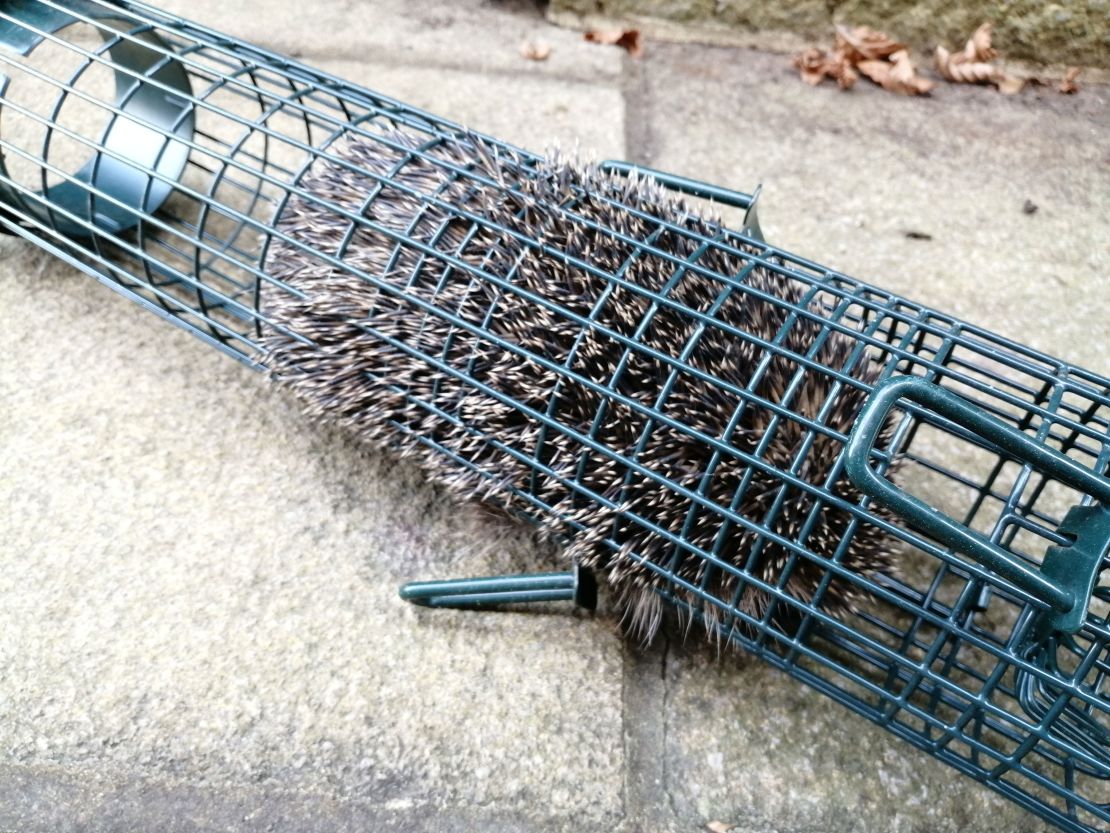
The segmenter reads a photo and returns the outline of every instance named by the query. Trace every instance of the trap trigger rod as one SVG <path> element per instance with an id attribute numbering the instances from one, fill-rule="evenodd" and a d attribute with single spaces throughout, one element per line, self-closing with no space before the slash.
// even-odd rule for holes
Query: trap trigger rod
<path id="1" fill-rule="evenodd" d="M 576 565 L 569 571 L 433 581 L 408 582 L 400 590 L 401 599 L 423 606 L 441 608 L 476 609 L 543 602 L 572 601 L 578 606 L 591 610 L 596 609 L 597 595 L 596 579 L 591 571 Z"/>

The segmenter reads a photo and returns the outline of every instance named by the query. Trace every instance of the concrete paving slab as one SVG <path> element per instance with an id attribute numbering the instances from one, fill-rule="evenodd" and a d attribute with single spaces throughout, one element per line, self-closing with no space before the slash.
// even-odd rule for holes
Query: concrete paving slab
<path id="1" fill-rule="evenodd" d="M 863 81 L 847 94 L 830 85 L 813 88 L 800 82 L 787 57 L 744 50 L 653 44 L 653 60 L 643 62 L 641 97 L 630 100 L 629 122 L 641 128 L 631 139 L 632 151 L 656 166 L 746 190 L 764 183 L 760 217 L 767 238 L 778 246 L 1106 374 L 1109 370 L 1110 319 L 1105 315 L 1110 253 L 1110 175 L 1104 139 L 1110 126 L 1110 102 L 1105 88 L 1092 86 L 1073 98 L 1048 89 L 1005 98 L 989 88 L 943 85 L 929 98 L 907 98 L 887 93 Z M 1038 207 L 1034 214 L 1022 213 L 1026 199 Z M 907 237 L 909 232 L 928 234 L 928 240 Z"/>
<path id="2" fill-rule="evenodd" d="M 374 800 L 391 808 L 492 806 L 547 816 L 609 817 L 621 808 L 620 651 L 609 622 L 558 615 L 471 616 L 416 611 L 396 598 L 397 585 L 410 578 L 536 568 L 541 560 L 527 537 L 446 501 L 406 468 L 315 431 L 249 372 L 83 278 L 22 248 L 5 244 L 4 349 L 11 370 L 3 375 L 4 569 L 0 584 L 0 747 L 9 763 L 83 765 L 94 771 L 138 771 L 205 785 L 255 783 Z"/>
<path id="3" fill-rule="evenodd" d="M 277 791 L 256 785 L 238 784 L 213 787 L 178 781 L 105 777 L 95 772 L 38 768 L 0 767 L 0 821 L 6 829 L 23 833 L 56 833 L 60 831 L 162 831 L 166 833 L 212 833 L 241 830 L 262 831 L 269 833 L 345 833 L 352 830 L 379 833 L 526 833 L 539 830 L 603 831 L 609 833 L 626 829 L 622 826 L 596 825 L 577 818 L 561 826 L 495 807 L 474 809 L 421 807 L 385 808 L 373 802 L 349 798 L 334 800 L 309 791 Z"/>
<path id="4" fill-rule="evenodd" d="M 231 5 L 217 0 L 165 0 L 159 7 L 285 54 L 313 62 L 338 59 L 365 60 L 448 69 L 460 68 L 521 78 L 539 75 L 552 75 L 591 81 L 618 79 L 621 73 L 622 51 L 586 43 L 580 33 L 545 24 L 534 2 L 515 0 L 448 2 L 441 0 L 425 0 L 415 3 L 404 0 L 320 0 L 310 3 L 245 0 Z M 546 61 L 525 60 L 519 53 L 523 40 L 540 37 L 552 50 Z"/>
<path id="5" fill-rule="evenodd" d="M 328 801 L 363 808 L 351 816 L 400 826 L 437 818 L 443 829 L 471 829 L 476 818 L 511 829 L 609 827 L 622 810 L 621 647 L 611 621 L 568 614 L 483 616 L 417 611 L 397 599 L 398 584 L 414 578 L 546 569 L 560 562 L 519 530 L 447 501 L 407 465 L 360 450 L 307 424 L 264 380 L 31 247 L 6 239 L 0 241 L 2 336 L 8 371 L 1 375 L 4 540 L 0 547 L 0 748 L 10 773 L 69 773 L 55 782 L 99 829 L 119 829 L 158 811 L 158 790 L 216 807 L 226 792 L 284 806 L 274 795 L 314 795 L 325 817 Z M 582 137 L 593 147 L 623 154 L 623 102 L 615 87 L 533 73 L 521 78 L 349 60 L 318 61 L 325 68 L 533 148 Z M 36 811 L 0 797 L 0 829 L 28 826 Z M 99 777 L 119 802 L 94 801 L 81 782 Z M 502 34 L 479 27 L 466 36 L 479 53 Z"/>
<path id="6" fill-rule="evenodd" d="M 644 164 L 748 190 L 762 181 L 761 223 L 769 242 L 1106 373 L 1110 328 L 1105 315 L 1110 246 L 1110 175 L 1100 137 L 1110 128 L 1110 109 L 1102 89 L 1076 100 L 1046 93 L 1006 99 L 987 89 L 942 88 L 932 100 L 906 99 L 864 86 L 849 93 L 803 85 L 783 57 L 753 52 L 652 44 L 652 59 L 639 66 L 640 84 L 628 103 L 632 152 Z M 712 660 L 680 648 L 667 657 L 663 672 L 664 788 L 678 818 L 734 822 L 742 830 L 901 831 L 1039 831 L 1049 828 L 1030 815 L 756 661 Z M 1033 216 L 1021 212 L 1026 198 L 1039 205 Z M 911 239 L 909 231 L 928 233 L 931 240 Z M 656 675 L 655 658 L 641 661 Z"/>
<path id="7" fill-rule="evenodd" d="M 492 134 L 501 139 L 537 152 L 542 152 L 553 146 L 578 150 L 595 158 L 624 157 L 624 102 L 620 88 L 612 84 L 529 76 L 514 79 L 498 78 L 494 84 L 486 74 L 457 71 L 446 74 L 434 68 L 401 67 L 371 62 L 323 61 L 316 64 L 343 77 L 438 115 L 444 115 L 472 129 Z"/>
<path id="8" fill-rule="evenodd" d="M 564 25 L 607 27 L 636 25 L 666 37 L 687 41 L 700 38 L 703 42 L 740 44 L 768 48 L 768 42 L 782 45 L 789 39 L 802 42 L 831 37 L 833 23 L 870 26 L 889 33 L 914 48 L 931 52 L 939 43 L 958 48 L 983 20 L 994 23 L 994 43 L 1007 59 L 1023 59 L 1040 63 L 1077 64 L 1106 67 L 1110 58 L 1110 34 L 1107 30 L 1105 8 L 1096 3 L 1067 0 L 1048 4 L 1022 0 L 966 0 L 960 3 L 895 0 L 787 0 L 777 3 L 760 3 L 748 0 L 551 0 L 549 16 Z"/>
<path id="9" fill-rule="evenodd" d="M 770 830 L 887 833 L 964 833 L 1046 833 L 1054 828 L 1013 804 L 954 772 L 951 768 L 919 752 L 833 702 L 751 657 L 728 657 L 724 661 L 679 647 L 666 660 L 666 789 L 679 819 L 718 819 L 737 826 L 739 833 Z"/>
<path id="10" fill-rule="evenodd" d="M 0 526 L 10 531 L 0 549 L 0 830 L 337 830 L 696 830 L 715 819 L 748 831 L 1040 831 L 1039 822 L 759 662 L 661 643 L 645 654 L 621 645 L 604 616 L 429 613 L 401 605 L 394 588 L 407 578 L 525 570 L 553 562 L 526 534 L 447 501 L 407 466 L 310 427 L 260 379 L 83 277 L 13 241 L 0 241 L 0 343 L 8 364 L 0 379 Z M 1036 93 L 1005 100 L 986 90 L 946 88 L 932 100 L 907 100 L 861 87 L 849 95 L 803 86 L 781 55 L 653 44 L 642 62 L 546 27 L 529 4 L 497 3 L 296 3 L 169 1 L 164 6 L 305 59 L 376 89 L 537 150 L 557 140 L 742 188 L 764 181 L 763 226 L 774 243 L 1105 371 L 1105 281 L 1110 233 L 1110 173 L 1098 141 L 1108 126 L 1106 91 L 1091 86 L 1072 99 Z M 555 47 L 547 63 L 521 60 L 518 40 L 535 31 Z M 1032 216 L 1020 212 L 1025 198 L 1040 206 Z"/>

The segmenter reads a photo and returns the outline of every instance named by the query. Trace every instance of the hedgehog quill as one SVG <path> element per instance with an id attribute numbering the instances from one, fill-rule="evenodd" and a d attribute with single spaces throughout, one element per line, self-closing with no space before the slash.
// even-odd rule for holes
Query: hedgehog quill
<path id="1" fill-rule="evenodd" d="M 460 497 L 507 509 L 536 523 L 542 536 L 561 542 L 567 557 L 605 577 L 630 632 L 648 641 L 664 619 L 660 568 L 708 591 L 720 605 L 677 589 L 718 639 L 723 612 L 731 602 L 749 616 L 762 617 L 773 600 L 768 592 L 749 585 L 737 594 L 736 572 L 714 566 L 707 552 L 774 585 L 791 557 L 791 549 L 732 522 L 712 507 L 728 507 L 792 540 L 809 520 L 805 546 L 831 559 L 844 538 L 852 518 L 704 438 L 712 438 L 855 502 L 860 496 L 846 480 L 831 477 L 842 444 L 760 405 L 772 401 L 841 434 L 848 432 L 879 369 L 848 338 L 792 313 L 805 288 L 724 249 L 699 250 L 698 237 L 713 235 L 717 220 L 700 216 L 648 177 L 614 175 L 555 153 L 537 168 L 466 133 L 414 156 L 415 140 L 397 131 L 381 143 L 349 138 L 314 163 L 300 184 L 313 198 L 291 197 L 276 225 L 289 238 L 390 282 L 399 292 L 385 293 L 350 269 L 337 269 L 276 237 L 267 261 L 267 272 L 293 291 L 263 293 L 265 363 L 276 380 L 295 394 L 312 417 L 341 426 L 372 446 L 389 446 L 416 460 L 432 479 Z M 867 577 L 891 571 L 891 557 L 881 531 L 865 524 L 856 530 L 840 563 Z M 783 589 L 795 599 L 810 602 L 828 567 L 797 557 Z M 861 597 L 852 582 L 831 582 L 821 604 L 832 612 L 852 609 Z M 863 384 L 850 388 L 792 358 L 805 355 L 822 367 L 842 369 Z M 650 247 L 713 272 L 676 269 L 672 260 L 629 241 L 651 241 Z M 375 223 L 354 230 L 329 204 Z M 749 341 L 712 324 L 715 320 L 752 335 Z M 785 608 L 772 617 L 782 623 L 792 616 Z M 780 351 L 761 346 L 779 337 Z"/>

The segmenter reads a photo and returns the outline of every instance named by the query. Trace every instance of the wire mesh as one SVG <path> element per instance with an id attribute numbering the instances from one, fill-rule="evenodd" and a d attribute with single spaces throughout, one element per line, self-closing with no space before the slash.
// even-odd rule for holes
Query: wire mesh
<path id="1" fill-rule="evenodd" d="M 602 268 L 587 257 L 497 223 L 439 191 L 414 188 L 399 175 L 410 165 L 432 166 L 449 182 L 512 189 L 439 151 L 446 143 L 479 141 L 513 156 L 523 178 L 542 163 L 540 157 L 144 4 L 18 0 L 0 4 L 0 227 L 34 242 L 244 364 L 265 370 L 264 333 L 311 341 L 268 314 L 267 299 L 304 293 L 275 275 L 270 251 L 297 252 L 306 261 L 366 282 L 414 316 L 445 322 L 462 342 L 485 342 L 597 394 L 602 408 L 621 402 L 647 424 L 665 424 L 740 465 L 747 474 L 729 502 L 709 497 L 709 476 L 692 488 L 561 420 L 556 410 L 535 411 L 476 378 L 462 351 L 433 354 L 401 341 L 395 346 L 430 370 L 517 410 L 540 431 L 536 449 L 511 448 L 470 423 L 460 426 L 480 442 L 531 467 L 535 478 L 510 496 L 525 515 L 558 512 L 538 483 L 555 477 L 581 500 L 618 511 L 611 497 L 593 488 L 584 464 L 571 478 L 547 466 L 544 444 L 562 436 L 588 451 L 587 458 L 684 495 L 691 522 L 676 532 L 642 514 L 622 513 L 622 522 L 649 528 L 703 567 L 699 579 L 606 541 L 614 550 L 657 574 L 662 598 L 697 619 L 709 605 L 721 635 L 1050 821 L 1075 832 L 1110 828 L 1109 588 L 1100 582 L 1077 632 L 1042 634 L 1039 624 L 1050 604 L 861 499 L 848 500 L 837 486 L 845 476 L 842 458 L 823 482 L 810 482 L 802 472 L 817 441 L 842 449 L 849 438 L 826 418 L 837 398 L 905 375 L 927 379 L 1097 474 L 1107 471 L 1110 380 L 769 246 L 757 237 L 712 224 L 709 233 L 649 215 L 610 196 L 614 208 L 640 217 L 655 231 L 639 239 L 577 212 L 574 199 L 557 208 L 565 219 L 619 244 L 629 255 L 623 268 Z M 489 324 L 414 290 L 403 270 L 381 275 L 309 241 L 284 222 L 291 201 L 325 212 L 350 238 L 365 231 L 388 241 L 396 253 L 439 264 L 445 279 L 476 281 L 517 296 L 620 346 L 624 360 L 646 356 L 669 367 L 672 380 L 691 378 L 729 392 L 740 415 L 755 410 L 767 415 L 763 435 L 752 447 L 700 430 L 695 420 L 668 408 L 667 391 L 647 403 L 498 335 Z M 872 459 L 881 469 L 897 461 L 899 483 L 1031 567 L 1041 567 L 1048 547 L 1067 547 L 1075 540 L 1060 528 L 1069 509 L 1094 500 L 925 407 L 900 402 Z M 689 344 L 662 351 L 637 332 L 619 333 L 551 298 L 533 297 L 511 279 L 460 255 L 459 241 L 442 230 L 399 230 L 371 219 L 371 206 L 387 188 L 446 214 L 467 240 L 489 231 L 697 324 L 750 346 L 758 360 L 749 384 L 738 386 L 689 361 Z M 708 547 L 686 534 L 697 517 L 752 536 L 752 564 L 767 547 L 783 554 L 783 567 L 772 582 L 721 557 L 720 542 Z M 897 544 L 899 571 L 876 578 L 855 573 L 843 564 L 853 539 L 879 528 Z M 344 205 L 303 185 L 324 164 L 375 182 L 362 205 Z M 772 305 L 782 323 L 773 339 L 752 334 L 722 312 L 729 298 Z M 672 288 L 691 274 L 714 280 L 721 289 L 717 303 L 702 307 L 686 304 Z M 648 256 L 667 266 L 673 279 L 661 290 L 631 282 L 627 262 Z M 832 554 L 815 549 L 809 536 L 825 511 L 841 512 L 846 522 Z M 497 470 L 441 444 L 431 430 L 414 438 L 497 486 Z M 353 138 L 400 161 L 385 175 L 338 150 Z M 830 611 L 821 602 L 833 582 L 849 583 L 868 599 L 855 609 Z M 802 564 L 820 567 L 821 579 L 809 600 L 787 591 L 791 576 Z M 792 399 L 801 384 L 821 376 L 829 401 L 810 413 Z M 461 424 L 460 414 L 412 391 L 411 405 L 433 422 Z M 795 434 L 797 454 L 784 466 L 764 453 L 775 436 Z M 853 345 L 840 367 L 821 363 L 821 345 L 833 337 Z M 779 523 L 783 503 L 805 501 L 807 522 L 788 530 Z M 756 478 L 769 495 L 760 512 L 742 511 L 744 494 Z M 771 294 L 746 279 L 757 266 L 791 290 Z M 772 397 L 759 382 L 773 362 L 787 383 Z M 746 587 L 772 600 L 761 612 L 738 604 Z M 734 273 L 715 272 L 713 252 L 739 264 Z M 713 592 L 711 576 L 730 577 L 731 596 Z M 853 371 L 865 362 L 878 368 L 873 379 Z M 687 257 L 660 241 L 683 239 Z"/>

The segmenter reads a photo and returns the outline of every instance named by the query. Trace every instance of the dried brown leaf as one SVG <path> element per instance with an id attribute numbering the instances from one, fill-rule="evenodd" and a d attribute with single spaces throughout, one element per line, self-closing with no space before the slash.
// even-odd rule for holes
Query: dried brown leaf
<path id="1" fill-rule="evenodd" d="M 520 53 L 524 58 L 535 61 L 545 61 L 550 55 L 552 50 L 549 44 L 541 40 L 526 39 L 520 46 Z"/>
<path id="2" fill-rule="evenodd" d="M 798 68 L 804 81 L 815 86 L 826 77 L 834 78 L 842 89 L 850 89 L 858 80 L 861 72 L 886 89 L 903 94 L 912 95 L 927 94 L 936 84 L 916 75 L 907 47 L 884 33 L 865 26 L 848 26 L 837 24 L 836 29 L 836 46 L 831 54 L 814 47 L 794 57 L 794 66 Z"/>
<path id="3" fill-rule="evenodd" d="M 860 62 L 857 67 L 861 74 L 867 77 L 876 83 L 881 85 L 888 80 L 893 66 L 889 62 L 878 60 L 869 60 Z"/>
<path id="4" fill-rule="evenodd" d="M 623 36 L 623 30 L 589 30 L 584 33 L 583 37 L 586 41 L 603 45 L 613 45 Z"/>
<path id="5" fill-rule="evenodd" d="M 934 82 L 917 75 L 908 51 L 900 50 L 892 55 L 890 62 L 878 60 L 861 61 L 858 65 L 859 71 L 886 90 L 905 95 L 920 95 L 927 94 L 936 86 Z"/>
<path id="6" fill-rule="evenodd" d="M 793 57 L 793 66 L 799 70 L 802 80 L 811 85 L 815 86 L 821 82 L 826 75 L 825 68 L 827 56 L 823 50 L 815 48 L 809 48 Z"/>
<path id="7" fill-rule="evenodd" d="M 839 66 L 836 76 L 835 76 L 839 87 L 843 90 L 847 90 L 852 88 L 858 80 L 859 76 L 858 72 L 851 66 L 846 63 L 844 63 Z"/>
<path id="8" fill-rule="evenodd" d="M 795 56 L 793 63 L 795 67 L 799 69 L 802 80 L 811 85 L 816 86 L 826 77 L 830 77 L 836 80 L 841 89 L 850 89 L 858 79 L 858 75 L 848 63 L 838 54 L 831 55 L 820 49 L 811 48 Z"/>
<path id="9" fill-rule="evenodd" d="M 1072 67 L 1068 68 L 1064 77 L 1061 81 L 1058 87 L 1059 92 L 1066 94 L 1073 94 L 1078 92 L 1080 88 L 1076 81 L 1081 71 L 1081 67 Z"/>
<path id="10" fill-rule="evenodd" d="M 965 59 L 969 62 L 989 62 L 998 56 L 997 51 L 991 47 L 992 24 L 988 22 L 981 24 L 966 44 L 964 51 Z"/>
<path id="11" fill-rule="evenodd" d="M 998 69 L 997 76 L 994 80 L 997 85 L 998 91 L 1005 95 L 1013 95 L 1018 93 L 1025 87 L 1025 80 L 1019 77 L 1007 74 Z"/>
<path id="12" fill-rule="evenodd" d="M 905 45 L 890 38 L 887 34 L 862 26 L 850 27 L 838 24 L 836 28 L 836 50 L 849 64 L 854 65 L 863 60 L 876 60 L 886 58 L 907 48 Z"/>
<path id="13" fill-rule="evenodd" d="M 988 62 L 999 55 L 990 45 L 991 33 L 991 23 L 983 23 L 967 42 L 963 51 L 958 53 L 951 53 L 943 46 L 937 46 L 934 58 L 937 70 L 944 79 L 955 83 L 994 84 L 1002 94 L 1015 94 L 1025 86 L 1025 79 L 1010 75 L 1001 69 Z"/>
<path id="14" fill-rule="evenodd" d="M 989 83 L 993 82 L 997 69 L 990 64 L 981 62 L 968 61 L 964 53 L 950 53 L 942 46 L 937 46 L 935 54 L 935 60 L 936 68 L 943 78 L 956 83 Z"/>
<path id="15" fill-rule="evenodd" d="M 623 48 L 633 57 L 640 57 L 643 53 L 643 42 L 640 30 L 636 29 L 618 30 L 591 30 L 584 33 L 584 40 L 604 45 L 614 45 Z"/>

